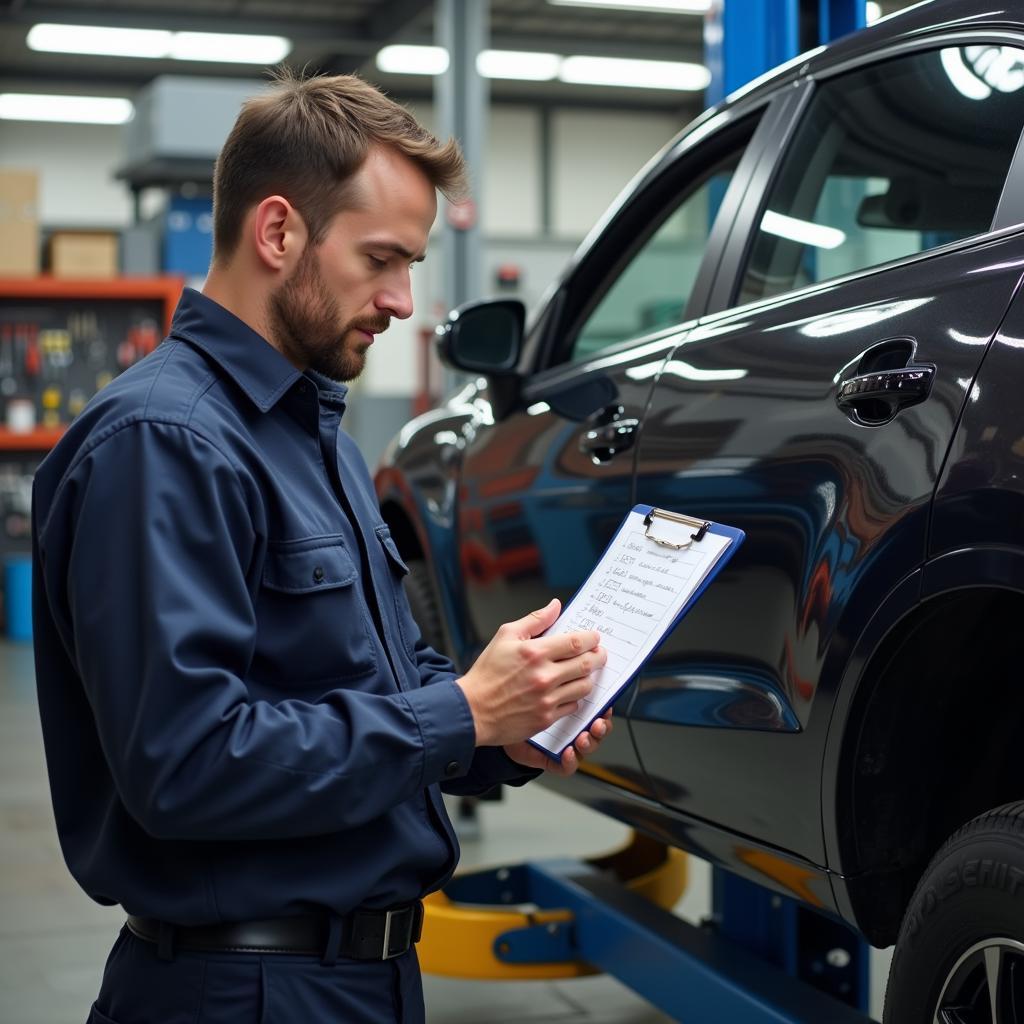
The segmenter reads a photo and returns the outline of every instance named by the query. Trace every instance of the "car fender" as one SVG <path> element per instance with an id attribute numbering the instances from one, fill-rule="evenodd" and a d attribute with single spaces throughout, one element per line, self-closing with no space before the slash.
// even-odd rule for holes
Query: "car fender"
<path id="1" fill-rule="evenodd" d="M 822 760 L 821 790 L 822 822 L 827 865 L 830 870 L 839 871 L 841 857 L 839 839 L 840 822 L 837 817 L 837 784 L 849 716 L 871 657 L 885 639 L 919 604 L 924 574 L 924 568 L 918 568 L 908 574 L 894 586 L 862 629 L 847 660 L 841 676 L 827 731 L 824 756 Z M 850 920 L 855 920 L 844 905 L 841 891 L 836 891 L 837 905 Z"/>
<path id="2" fill-rule="evenodd" d="M 461 624 L 466 621 L 459 563 L 456 531 L 459 483 L 467 429 L 473 429 L 473 411 L 451 407 L 451 403 L 410 422 L 390 444 L 375 473 L 374 482 L 383 517 L 395 535 L 404 557 L 411 558 L 423 557 L 441 605 L 441 620 L 448 642 L 448 651 L 457 665 L 467 646 Z"/>

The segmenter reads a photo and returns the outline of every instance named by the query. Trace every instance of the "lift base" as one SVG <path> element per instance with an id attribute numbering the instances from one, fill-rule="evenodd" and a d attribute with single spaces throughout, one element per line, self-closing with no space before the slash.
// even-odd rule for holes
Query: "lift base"
<path id="1" fill-rule="evenodd" d="M 710 928 L 695 927 L 635 892 L 597 865 L 575 860 L 550 860 L 458 876 L 441 899 L 452 915 L 447 926 L 457 927 L 458 913 L 483 914 L 487 919 L 510 911 L 501 904 L 529 904 L 538 909 L 512 911 L 523 916 L 515 925 L 494 933 L 487 956 L 513 970 L 554 968 L 550 977 L 566 977 L 566 963 L 578 965 L 578 974 L 602 971 L 611 974 L 668 1014 L 689 1024 L 719 1024 L 723 1021 L 750 1024 L 871 1024 L 869 1017 L 790 975 Z M 432 930 L 429 907 L 420 957 L 428 973 L 439 949 L 455 950 L 464 966 L 475 956 L 472 938 Z M 448 969 L 440 973 L 509 978 L 511 973 L 485 975 Z"/>

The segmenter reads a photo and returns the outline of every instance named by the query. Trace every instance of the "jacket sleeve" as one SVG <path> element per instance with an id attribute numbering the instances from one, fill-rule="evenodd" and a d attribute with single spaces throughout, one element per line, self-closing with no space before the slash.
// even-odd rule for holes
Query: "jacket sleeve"
<path id="1" fill-rule="evenodd" d="M 543 774 L 540 770 L 530 768 L 520 765 L 507 756 L 502 748 L 494 747 L 482 747 L 476 749 L 469 772 L 465 776 L 444 781 L 440 786 L 443 792 L 453 795 L 479 795 L 501 784 L 519 787 Z"/>
<path id="2" fill-rule="evenodd" d="M 510 759 L 501 747 L 480 747 L 475 750 L 469 769 L 464 775 L 444 780 L 440 788 L 446 793 L 454 795 L 476 795 L 486 792 L 500 784 L 520 786 L 539 776 L 543 772 L 523 766 Z M 417 666 L 422 686 L 427 687 L 438 682 L 445 683 L 454 679 L 456 675 L 451 661 L 436 651 L 419 638 L 415 646 Z"/>
<path id="3" fill-rule="evenodd" d="M 292 698 L 275 703 L 252 700 L 244 681 L 255 648 L 256 617 L 250 569 L 261 539 L 262 508 L 246 473 L 197 432 L 179 424 L 143 422 L 126 425 L 104 437 L 69 469 L 37 529 L 47 600 L 66 649 L 81 677 L 105 758 L 122 801 L 143 828 L 157 837 L 195 840 L 281 838 L 330 833 L 367 822 L 445 776 L 445 766 L 470 764 L 475 735 L 468 707 L 452 676 L 420 690 L 385 695 L 335 689 L 312 703 Z"/>

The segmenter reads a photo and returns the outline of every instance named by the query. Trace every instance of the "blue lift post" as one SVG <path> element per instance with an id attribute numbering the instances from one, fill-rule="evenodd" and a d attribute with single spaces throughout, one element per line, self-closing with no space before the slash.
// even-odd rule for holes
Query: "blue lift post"
<path id="1" fill-rule="evenodd" d="M 757 955 L 789 976 L 811 984 L 863 1012 L 869 1008 L 870 989 L 869 978 L 870 947 L 839 920 L 812 912 L 804 905 L 716 868 L 713 873 L 712 919 L 722 937 Z M 866 26 L 866 0 L 714 0 L 705 24 L 705 53 L 713 77 L 707 96 L 713 104 L 772 68 L 799 55 L 802 43 L 823 44 Z M 809 41 L 801 29 L 809 25 L 818 31 Z"/>

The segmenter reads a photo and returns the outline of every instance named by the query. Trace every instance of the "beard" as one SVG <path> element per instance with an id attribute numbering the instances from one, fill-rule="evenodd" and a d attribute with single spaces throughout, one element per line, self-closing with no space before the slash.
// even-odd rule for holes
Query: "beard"
<path id="1" fill-rule="evenodd" d="M 355 318 L 342 324 L 339 303 L 332 296 L 321 275 L 314 248 L 309 246 L 304 252 L 291 277 L 270 297 L 269 306 L 270 325 L 274 341 L 289 360 L 300 368 L 313 370 L 336 381 L 352 381 L 364 370 L 369 342 L 355 334 L 360 329 L 376 334 L 383 332 L 391 322 L 386 313 L 376 317 Z"/>

